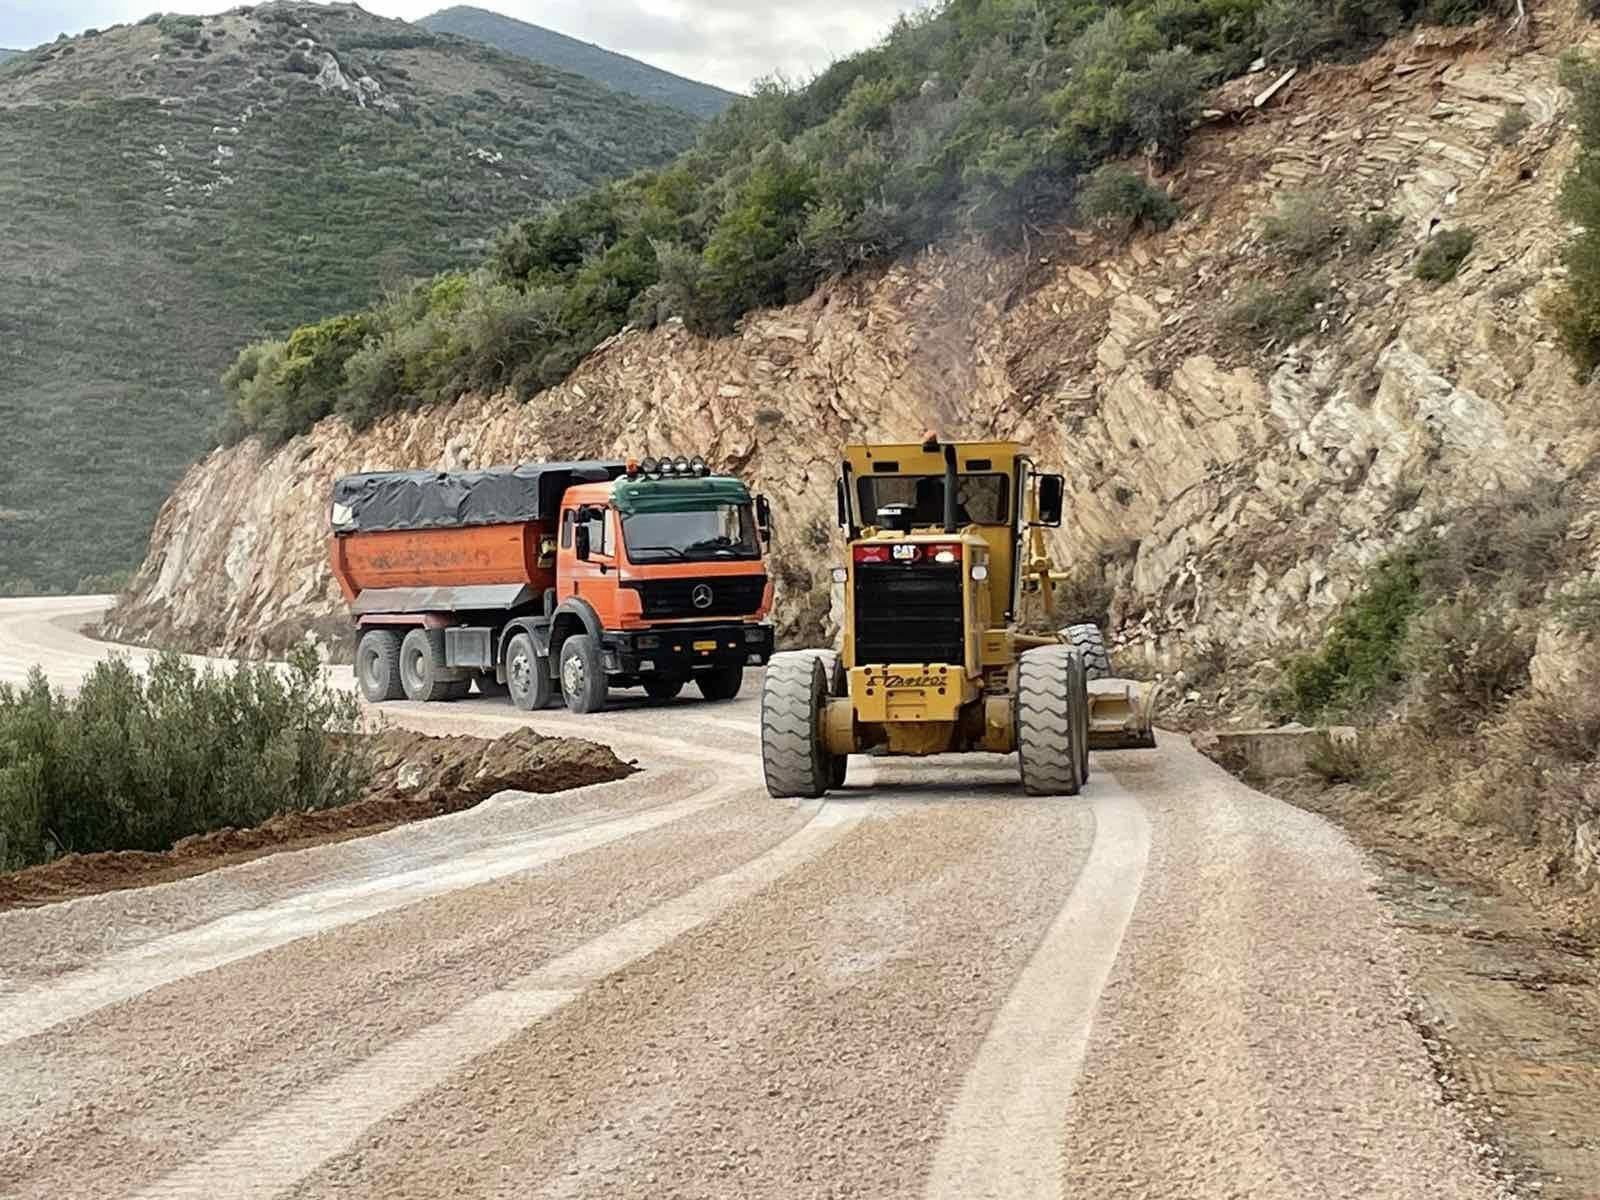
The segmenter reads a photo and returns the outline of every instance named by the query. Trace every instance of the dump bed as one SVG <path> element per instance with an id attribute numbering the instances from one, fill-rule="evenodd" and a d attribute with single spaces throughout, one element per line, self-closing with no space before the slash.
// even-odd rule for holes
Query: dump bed
<path id="1" fill-rule="evenodd" d="M 335 482 L 331 510 L 333 571 L 345 596 L 358 613 L 512 607 L 538 599 L 554 582 L 554 536 L 564 494 L 573 484 L 611 481 L 624 473 L 624 465 L 607 461 L 532 465 L 466 473 L 390 472 L 345 476 Z"/>

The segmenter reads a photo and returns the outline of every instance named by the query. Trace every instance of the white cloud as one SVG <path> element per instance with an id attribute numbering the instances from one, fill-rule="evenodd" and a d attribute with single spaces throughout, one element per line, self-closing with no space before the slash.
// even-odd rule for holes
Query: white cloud
<path id="1" fill-rule="evenodd" d="M 919 0 L 852 0 L 824 5 L 776 7 L 760 0 L 625 0 L 613 4 L 588 0 L 477 0 L 477 5 L 587 41 L 683 75 L 737 91 L 746 91 L 753 80 L 776 73 L 801 81 L 840 58 L 879 41 L 898 14 Z M 218 11 L 225 5 L 198 0 L 5 0 L 0 5 L 0 45 L 24 48 L 54 39 L 57 34 L 137 20 L 154 10 L 200 13 Z M 363 7 L 385 16 L 415 20 L 448 5 L 451 0 L 364 0 Z"/>

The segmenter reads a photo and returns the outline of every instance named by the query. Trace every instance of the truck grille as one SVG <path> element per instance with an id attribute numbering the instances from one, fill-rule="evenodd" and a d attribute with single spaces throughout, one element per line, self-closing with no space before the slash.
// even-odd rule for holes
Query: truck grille
<path id="1" fill-rule="evenodd" d="M 649 619 L 749 616 L 760 608 L 767 580 L 764 574 L 749 575 L 710 577 L 699 579 L 665 579 L 629 581 L 623 585 L 641 593 L 644 616 Z"/>
<path id="2" fill-rule="evenodd" d="M 964 660 L 962 569 L 960 565 L 857 564 L 855 575 L 855 655 L 858 665 L 933 663 L 961 664 Z"/>

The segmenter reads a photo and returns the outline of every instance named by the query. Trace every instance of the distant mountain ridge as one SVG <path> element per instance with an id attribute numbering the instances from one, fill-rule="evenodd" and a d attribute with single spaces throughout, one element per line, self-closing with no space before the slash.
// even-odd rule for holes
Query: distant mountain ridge
<path id="1" fill-rule="evenodd" d="M 0 68 L 0 428 L 6 431 L 6 469 L 0 473 L 0 593 L 66 589 L 137 563 L 157 509 L 184 466 L 215 443 L 218 379 L 243 342 L 369 303 L 385 287 L 478 261 L 498 229 L 542 206 L 669 159 L 695 140 L 696 119 L 482 43 L 371 15 L 352 5 L 279 2 L 207 16 L 162 15 L 21 51 Z"/>
<path id="2" fill-rule="evenodd" d="M 734 93 L 673 74 L 637 60 L 542 27 L 471 6 L 453 6 L 421 19 L 418 23 L 431 31 L 470 38 L 552 67 L 578 74 L 616 90 L 702 118 L 715 117 L 737 98 Z"/>

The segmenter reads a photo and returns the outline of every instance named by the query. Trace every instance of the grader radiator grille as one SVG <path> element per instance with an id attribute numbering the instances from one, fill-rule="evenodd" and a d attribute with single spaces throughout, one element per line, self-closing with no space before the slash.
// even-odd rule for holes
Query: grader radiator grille
<path id="1" fill-rule="evenodd" d="M 961 664 L 964 660 L 962 565 L 894 564 L 857 564 L 854 591 L 855 654 L 858 665 L 925 663 Z"/>

